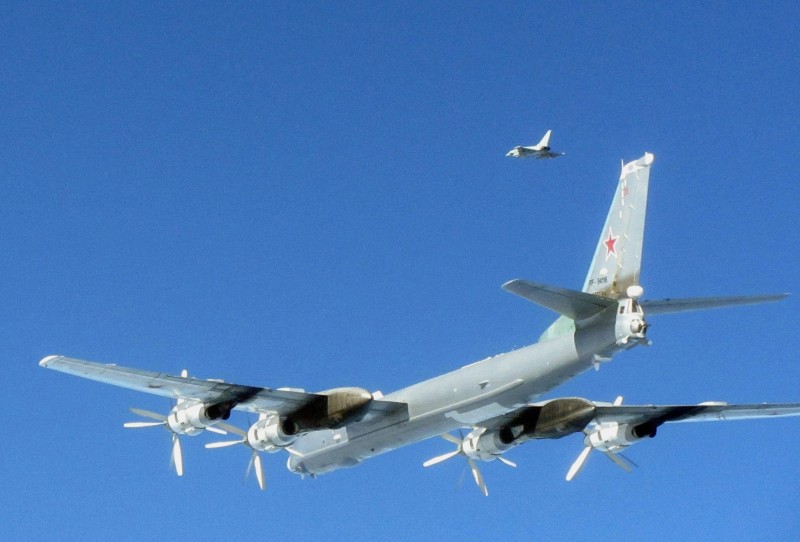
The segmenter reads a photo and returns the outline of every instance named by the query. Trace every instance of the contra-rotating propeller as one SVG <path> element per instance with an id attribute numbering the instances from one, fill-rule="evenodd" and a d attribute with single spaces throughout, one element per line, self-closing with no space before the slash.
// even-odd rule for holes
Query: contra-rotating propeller
<path id="1" fill-rule="evenodd" d="M 428 460 L 423 463 L 423 467 L 428 467 L 440 463 L 458 455 L 462 455 L 466 460 L 470 468 L 474 481 L 485 497 L 488 496 L 488 489 L 485 483 L 482 475 L 473 457 L 471 457 L 469 449 L 465 449 L 465 442 L 468 446 L 472 433 L 465 439 L 459 430 L 460 439 L 448 433 L 440 435 L 443 439 L 455 444 L 458 447 L 452 451 L 435 457 Z M 496 459 L 511 467 L 517 467 L 516 463 L 497 455 Z"/>
<path id="2" fill-rule="evenodd" d="M 591 441 L 591 437 L 596 430 L 583 429 L 585 436 L 585 447 L 571 466 L 566 475 L 566 481 L 571 481 L 583 468 L 590 454 L 595 448 Z M 608 450 L 601 450 L 604 454 L 607 457 L 621 468 L 627 472 L 631 472 L 633 467 L 638 466 L 629 459 L 625 458 L 619 452 L 615 452 Z M 623 401 L 623 396 L 618 396 L 612 404 L 614 406 L 620 406 Z"/>
<path id="3" fill-rule="evenodd" d="M 216 427 L 210 426 L 181 428 L 177 428 L 170 423 L 169 416 L 146 410 L 135 408 L 130 408 L 131 412 L 142 417 L 155 420 L 151 422 L 139 421 L 123 423 L 123 427 L 128 428 L 141 428 L 163 426 L 172 434 L 172 441 L 170 461 L 170 466 L 174 467 L 178 476 L 182 476 L 184 471 L 182 453 L 179 434 L 184 434 L 192 436 L 206 430 L 223 435 L 227 434 L 226 430 Z M 170 414 L 175 414 L 177 408 L 178 409 L 189 402 L 180 398 Z M 235 429 L 234 427 L 226 424 L 218 423 L 217 425 L 228 430 Z M 181 378 L 188 378 L 188 371 L 185 369 L 181 371 Z"/>
<path id="4" fill-rule="evenodd" d="M 231 428 L 230 432 L 243 438 L 237 440 L 214 442 L 205 444 L 205 448 L 210 449 L 222 448 L 237 445 L 244 445 L 251 449 L 252 453 L 245 474 L 245 479 L 249 476 L 251 471 L 255 468 L 255 474 L 259 487 L 263 491 L 265 488 L 265 481 L 261 458 L 258 450 L 250 445 L 246 431 L 238 428 Z"/>
<path id="5" fill-rule="evenodd" d="M 251 449 L 251 457 L 246 471 L 245 478 L 249 477 L 250 471 L 254 469 L 260 490 L 265 490 L 265 481 L 260 452 L 275 453 L 284 450 L 293 455 L 302 458 L 303 454 L 288 447 L 298 438 L 296 432 L 288 431 L 283 427 L 281 418 L 274 413 L 264 412 L 259 415 L 258 421 L 252 424 L 247 431 L 234 427 L 226 427 L 230 432 L 242 437 L 237 440 L 217 442 L 206 444 L 206 448 L 211 449 L 227 447 L 237 445 L 243 445 Z"/>

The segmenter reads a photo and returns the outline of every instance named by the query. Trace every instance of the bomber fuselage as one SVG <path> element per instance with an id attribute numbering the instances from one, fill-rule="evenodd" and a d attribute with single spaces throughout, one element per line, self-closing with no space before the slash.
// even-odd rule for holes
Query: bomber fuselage
<path id="1" fill-rule="evenodd" d="M 294 443 L 288 465 L 289 469 L 300 474 L 321 474 L 343 467 L 354 466 L 368 458 L 413 442 L 488 420 L 520 407 L 592 367 L 601 360 L 609 360 L 614 353 L 631 347 L 644 339 L 644 329 L 637 333 L 631 332 L 626 324 L 629 315 L 620 313 L 616 304 L 571 332 L 515 350 L 488 358 L 386 395 L 384 399 L 408 404 L 408 416 L 397 419 L 396 423 L 383 424 L 374 430 L 357 426 L 308 433 Z"/>

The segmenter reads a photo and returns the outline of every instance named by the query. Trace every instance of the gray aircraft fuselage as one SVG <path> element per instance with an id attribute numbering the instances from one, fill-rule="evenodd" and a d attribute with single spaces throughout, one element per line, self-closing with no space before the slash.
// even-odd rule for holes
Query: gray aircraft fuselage
<path id="1" fill-rule="evenodd" d="M 250 448 L 259 486 L 265 488 L 259 452 L 289 452 L 288 470 L 301 475 L 316 475 L 355 465 L 379 454 L 440 434 L 457 448 L 427 460 L 422 466 L 430 466 L 461 454 L 466 460 L 483 495 L 489 494 L 475 461 L 500 461 L 513 466 L 513 462 L 501 457 L 506 451 L 531 439 L 559 438 L 574 433 L 585 433 L 584 448 L 565 476 L 569 481 L 580 471 L 592 449 L 600 451 L 625 470 L 632 468 L 616 454 L 637 441 L 655 436 L 657 428 L 666 422 L 706 421 L 800 415 L 800 403 L 741 405 L 725 404 L 620 406 L 621 399 L 606 404 L 572 396 L 531 403 L 537 398 L 619 352 L 647 342 L 645 316 L 749 304 L 779 301 L 788 294 L 667 299 L 638 302 L 644 292 L 639 281 L 650 169 L 655 156 L 647 152 L 641 158 L 624 164 L 581 291 L 519 279 L 503 284 L 504 290 L 560 314 L 535 344 L 479 361 L 384 396 L 356 386 L 309 393 L 299 389 L 245 386 L 212 379 L 189 378 L 185 371 L 179 376 L 53 355 L 42 358 L 38 365 L 72 375 L 177 400 L 169 414 L 130 409 L 148 420 L 123 424 L 128 428 L 164 426 L 173 434 L 172 459 L 178 475 L 183 474 L 179 435 L 195 435 L 214 429 L 234 433 L 239 439 L 207 444 L 208 449 L 242 444 Z M 246 431 L 225 423 L 233 408 L 257 414 L 260 418 Z M 459 439 L 448 432 L 466 427 L 471 432 Z M 549 130 L 538 146 L 546 146 Z"/>
<path id="2" fill-rule="evenodd" d="M 551 152 L 549 147 L 538 149 L 534 147 L 523 147 L 519 146 L 508 152 L 506 156 L 518 158 L 530 158 L 532 157 L 540 159 L 550 159 L 562 156 L 562 153 Z"/>
<path id="3" fill-rule="evenodd" d="M 574 331 L 506 353 L 497 355 L 386 395 L 383 399 L 407 403 L 409 419 L 351 436 L 345 428 L 307 433 L 295 442 L 288 464 L 290 470 L 299 474 L 321 474 L 343 467 L 355 466 L 366 459 L 408 444 L 500 416 L 531 401 L 575 376 L 588 370 L 600 360 L 608 360 L 616 352 L 633 346 L 644 340 L 644 334 L 621 331 L 629 329 L 628 320 L 635 317 L 642 318 L 642 314 L 618 314 L 621 310 L 616 304 L 585 322 L 580 322 Z"/>

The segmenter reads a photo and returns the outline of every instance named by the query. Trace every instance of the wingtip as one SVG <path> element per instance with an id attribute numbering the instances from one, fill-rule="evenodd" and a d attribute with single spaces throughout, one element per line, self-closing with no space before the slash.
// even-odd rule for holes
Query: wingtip
<path id="1" fill-rule="evenodd" d="M 516 283 L 518 283 L 521 279 L 516 278 L 503 283 L 501 286 L 502 289 L 507 290 L 509 289 L 509 287 Z"/>
<path id="2" fill-rule="evenodd" d="M 50 355 L 43 358 L 39 361 L 39 366 L 43 367 L 47 367 L 50 363 L 56 359 L 60 358 L 62 356 L 56 355 Z"/>

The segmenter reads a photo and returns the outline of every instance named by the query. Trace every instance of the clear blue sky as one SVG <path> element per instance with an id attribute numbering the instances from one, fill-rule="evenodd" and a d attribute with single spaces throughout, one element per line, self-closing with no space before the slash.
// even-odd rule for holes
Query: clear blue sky
<path id="1" fill-rule="evenodd" d="M 482 468 L 492 496 L 482 497 L 456 460 L 425 470 L 421 462 L 451 447 L 436 438 L 314 480 L 302 480 L 285 470 L 285 455 L 265 456 L 268 491 L 242 480 L 248 457 L 245 449 L 204 450 L 208 435 L 184 439 L 185 477 L 169 471 L 169 435 L 160 429 L 125 431 L 131 405 L 167 412 L 168 401 L 40 369 L 37 360 L 53 353 L 150 369 L 257 385 L 318 390 L 349 384 L 387 392 L 534 340 L 555 315 L 501 291 L 500 283 L 518 277 L 575 288 L 581 285 L 619 174 L 620 162 L 654 152 L 643 278 L 647 298 L 796 291 L 800 253 L 797 215 L 800 63 L 799 7 L 794 3 L 488 3 L 198 3 L 16 2 L 0 6 L 0 135 L 3 351 L 7 406 L 4 417 L 0 537 L 4 539 L 241 539 L 554 540 L 788 539 L 799 532 L 800 419 L 669 426 L 628 452 L 641 468 L 627 475 L 598 454 L 572 484 L 563 477 L 581 448 L 581 437 L 527 443 L 508 455 L 520 465 L 515 471 L 495 462 Z M 600 371 L 584 374 L 553 394 L 642 403 L 799 401 L 797 295 L 782 304 L 653 318 L 652 346 L 621 355 Z M 550 162 L 513 160 L 503 155 L 515 144 L 533 144 L 552 127 L 552 146 L 568 155 Z"/>

